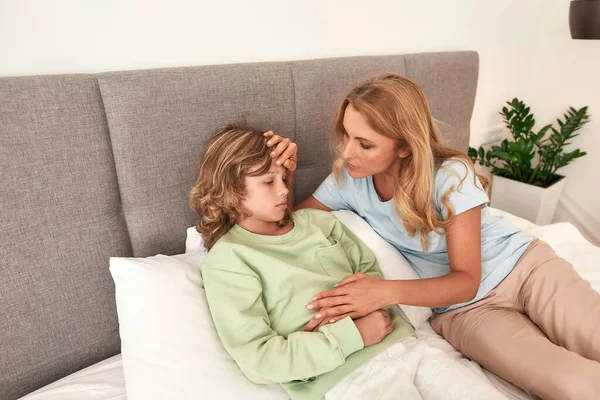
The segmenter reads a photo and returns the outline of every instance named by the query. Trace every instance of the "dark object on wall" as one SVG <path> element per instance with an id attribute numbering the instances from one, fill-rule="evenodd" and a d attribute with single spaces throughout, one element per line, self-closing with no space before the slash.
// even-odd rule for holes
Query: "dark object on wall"
<path id="1" fill-rule="evenodd" d="M 600 39 L 600 0 L 572 0 L 570 4 L 569 21 L 571 36 L 574 39 Z"/>

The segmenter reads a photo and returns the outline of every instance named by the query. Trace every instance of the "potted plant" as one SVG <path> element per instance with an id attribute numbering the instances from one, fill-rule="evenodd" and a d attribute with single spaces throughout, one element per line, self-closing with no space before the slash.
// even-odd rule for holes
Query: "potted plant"
<path id="1" fill-rule="evenodd" d="M 534 131 L 535 119 L 528 106 L 515 97 L 500 113 L 512 135 L 512 140 L 505 139 L 498 145 L 493 146 L 487 152 L 482 146 L 477 149 L 469 147 L 469 156 L 473 162 L 491 168 L 493 179 L 491 198 L 491 206 L 498 208 L 527 219 L 539 225 L 551 223 L 566 177 L 556 174 L 557 170 L 571 163 L 575 159 L 587 155 L 578 149 L 568 152 L 564 152 L 564 147 L 570 144 L 572 139 L 579 135 L 579 131 L 589 120 L 587 106 L 577 110 L 572 107 L 564 114 L 564 120 L 557 119 L 558 130 L 551 124 L 545 126 L 538 131 Z"/>

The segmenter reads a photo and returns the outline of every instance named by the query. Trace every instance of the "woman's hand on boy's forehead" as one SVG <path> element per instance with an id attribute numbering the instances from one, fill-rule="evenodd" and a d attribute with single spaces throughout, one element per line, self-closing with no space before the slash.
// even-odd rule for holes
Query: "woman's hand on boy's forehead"
<path id="1" fill-rule="evenodd" d="M 267 146 L 274 147 L 271 153 L 271 158 L 277 158 L 276 163 L 278 165 L 282 165 L 291 172 L 295 170 L 297 166 L 297 145 L 288 139 L 275 134 L 271 130 L 263 134 L 267 140 Z"/>

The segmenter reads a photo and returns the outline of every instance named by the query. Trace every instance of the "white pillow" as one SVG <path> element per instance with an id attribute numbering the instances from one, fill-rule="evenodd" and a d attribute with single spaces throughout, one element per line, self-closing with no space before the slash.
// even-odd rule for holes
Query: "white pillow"
<path id="1" fill-rule="evenodd" d="M 197 230 L 195 226 L 194 226 L 187 229 L 186 244 L 185 253 L 203 253 L 207 251 L 203 243 L 203 240 L 200 234 Z"/>
<path id="2" fill-rule="evenodd" d="M 206 300 L 199 268 L 204 260 L 205 252 L 171 256 L 158 255 L 146 258 L 110 258 L 110 269 L 116 288 L 116 300 L 120 329 L 123 365 L 128 400 L 144 400 L 175 399 L 182 400 L 203 398 L 212 399 L 288 399 L 287 393 L 278 385 L 257 385 L 249 381 L 241 372 L 235 362 L 223 347 L 214 326 Z"/>
<path id="3" fill-rule="evenodd" d="M 346 227 L 363 241 L 374 253 L 382 270 L 385 279 L 400 280 L 419 279 L 418 275 L 413 269 L 403 255 L 394 247 L 382 238 L 372 229 L 370 225 L 359 216 L 351 211 L 343 210 L 332 212 Z M 431 309 L 427 307 L 400 305 L 406 316 L 416 329 L 431 317 L 432 313 Z M 194 226 L 187 229 L 186 249 L 186 253 L 190 253 L 205 252 L 202 239 Z"/>

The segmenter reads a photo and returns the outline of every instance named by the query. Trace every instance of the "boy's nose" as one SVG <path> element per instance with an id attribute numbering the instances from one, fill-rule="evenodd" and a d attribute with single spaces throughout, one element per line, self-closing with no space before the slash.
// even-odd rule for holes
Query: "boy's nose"
<path id="1" fill-rule="evenodd" d="M 289 189 L 285 183 L 283 183 L 279 191 L 281 196 L 287 196 L 288 192 L 289 194 Z"/>

